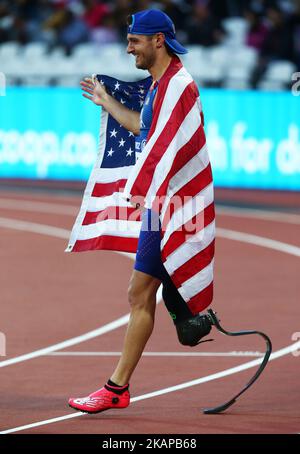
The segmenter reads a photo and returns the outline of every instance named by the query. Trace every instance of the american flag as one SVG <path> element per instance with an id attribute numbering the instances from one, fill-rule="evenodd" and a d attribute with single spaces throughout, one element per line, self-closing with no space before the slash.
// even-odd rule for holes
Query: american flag
<path id="1" fill-rule="evenodd" d="M 135 253 L 141 226 L 140 211 L 134 207 L 137 200 L 143 202 L 144 207 L 158 210 L 162 226 L 161 241 L 162 260 L 167 271 L 179 292 L 193 313 L 200 312 L 211 303 L 213 296 L 213 266 L 215 235 L 215 218 L 212 174 L 205 138 L 202 108 L 196 84 L 182 65 L 178 57 L 173 57 L 171 63 L 159 82 L 151 127 L 146 145 L 136 160 L 134 136 L 120 125 L 103 109 L 101 115 L 100 139 L 98 157 L 88 182 L 80 211 L 72 231 L 67 251 L 82 251 L 100 249 L 120 250 Z M 131 109 L 140 111 L 146 94 L 151 84 L 151 77 L 137 83 L 124 82 L 105 76 L 97 76 L 114 97 Z M 182 202 L 174 205 L 174 200 Z"/>

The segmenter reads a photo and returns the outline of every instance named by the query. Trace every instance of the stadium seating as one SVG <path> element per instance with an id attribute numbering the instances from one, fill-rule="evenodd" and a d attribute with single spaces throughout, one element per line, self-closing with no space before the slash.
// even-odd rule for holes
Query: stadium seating
<path id="1" fill-rule="evenodd" d="M 36 42 L 21 46 L 13 41 L 0 45 L 0 69 L 6 76 L 8 85 L 21 84 L 27 86 L 33 85 L 40 86 L 54 85 L 69 86 L 77 86 L 82 78 L 95 73 L 105 73 L 124 80 L 137 80 L 147 76 L 148 72 L 139 70 L 135 67 L 134 58 L 126 53 L 125 44 L 114 44 L 96 45 L 92 43 L 86 43 L 75 46 L 71 54 L 67 57 L 64 49 L 58 47 L 49 52 L 45 43 Z M 221 45 L 206 48 L 201 46 L 193 45 L 188 46 L 189 53 L 181 57 L 185 66 L 198 83 L 203 86 L 222 86 L 226 88 L 246 89 L 250 87 L 250 79 L 258 60 L 257 50 L 246 46 L 243 42 L 246 28 L 244 20 L 239 18 L 230 18 L 225 23 L 228 34 L 227 41 Z M 271 62 L 259 86 L 262 90 L 285 89 L 291 81 L 291 75 L 296 69 L 294 65 L 287 61 Z"/>
<path id="2" fill-rule="evenodd" d="M 224 28 L 228 36 L 225 39 L 225 44 L 230 46 L 237 47 L 244 45 L 246 41 L 246 36 L 248 28 L 248 24 L 246 20 L 240 17 L 231 17 L 224 20 L 223 23 Z"/>
<path id="3" fill-rule="evenodd" d="M 297 69 L 295 65 L 289 61 L 280 60 L 282 61 L 275 61 L 269 64 L 263 79 L 262 83 L 265 82 L 277 83 L 285 85 L 291 84 L 292 75 Z"/>

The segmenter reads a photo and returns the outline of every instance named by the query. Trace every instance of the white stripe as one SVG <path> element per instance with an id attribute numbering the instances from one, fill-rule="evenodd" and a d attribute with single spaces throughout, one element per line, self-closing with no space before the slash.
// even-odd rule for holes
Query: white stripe
<path id="1" fill-rule="evenodd" d="M 168 197 L 165 201 L 162 207 L 161 214 L 161 219 L 164 219 L 168 204 L 173 195 L 177 193 L 188 181 L 190 181 L 198 175 L 201 179 L 201 172 L 208 166 L 209 162 L 209 157 L 207 151 L 207 147 L 205 144 L 194 157 L 185 164 L 172 178 L 169 183 Z"/>
<path id="2" fill-rule="evenodd" d="M 188 142 L 199 127 L 201 123 L 201 118 L 197 101 L 194 105 L 183 121 L 156 167 L 151 184 L 145 198 L 147 203 L 146 207 L 150 208 L 153 197 L 165 179 L 173 164 L 175 158 L 180 149 Z"/>
<path id="3" fill-rule="evenodd" d="M 112 183 L 118 180 L 123 179 L 127 179 L 130 174 L 132 169 L 134 165 L 130 166 L 127 166 L 115 168 L 95 168 L 93 171 L 93 177 L 94 183 Z"/>
<path id="4" fill-rule="evenodd" d="M 228 352 L 143 352 L 141 356 L 150 357 L 260 357 L 265 355 L 261 352 L 241 351 L 232 351 Z M 104 357 L 117 357 L 121 356 L 122 352 L 100 352 L 94 351 L 90 352 L 80 351 L 64 351 L 62 352 L 53 352 L 46 355 L 47 356 L 59 357 L 72 356 L 84 356 L 91 357 L 89 356 Z"/>
<path id="5" fill-rule="evenodd" d="M 138 238 L 140 233 L 141 223 L 136 221 L 116 220 L 112 219 L 108 219 L 100 222 L 82 226 L 80 232 L 78 233 L 77 240 L 86 240 L 99 237 L 104 234 L 108 234 L 111 236 L 134 238 Z"/>
<path id="6" fill-rule="evenodd" d="M 164 265 L 170 275 L 172 275 L 176 269 L 177 269 L 189 260 L 207 247 L 212 242 L 215 237 L 215 221 L 208 225 L 200 232 L 190 237 L 189 241 L 182 244 L 173 252 L 169 255 Z"/>
<path id="7" fill-rule="evenodd" d="M 91 196 L 86 206 L 86 211 L 90 212 L 94 212 L 101 211 L 107 208 L 108 207 L 114 206 L 119 207 L 117 206 L 124 207 L 131 207 L 130 203 L 129 203 L 123 198 L 121 193 L 119 192 L 114 192 L 114 193 L 108 196 L 98 197 L 93 197 Z"/>
<path id="8" fill-rule="evenodd" d="M 137 402 L 143 400 L 174 392 L 211 381 L 238 373 L 257 366 L 261 363 L 261 358 L 253 360 L 236 367 L 231 368 L 206 376 L 186 382 L 173 386 L 161 389 L 156 391 L 131 398 L 131 403 Z M 72 413 L 63 416 L 16 427 L 2 431 L 0 434 L 7 434 L 38 427 L 49 424 L 63 421 L 86 415 L 85 413 Z M 271 361 L 287 355 L 299 349 L 300 347 L 300 341 L 279 350 L 271 354 L 269 361 Z"/>
<path id="9" fill-rule="evenodd" d="M 204 208 L 210 205 L 214 200 L 213 183 L 212 183 L 206 187 L 195 196 L 190 198 L 184 205 L 177 208 L 172 215 L 168 223 L 161 242 L 161 250 L 165 246 L 170 237 L 173 232 L 177 230 L 186 223 L 190 220 L 197 214 L 203 212 Z M 200 218 L 204 221 L 204 215 Z M 203 235 L 203 227 L 201 230 Z"/>
<path id="10" fill-rule="evenodd" d="M 210 264 L 199 272 L 183 283 L 182 285 L 178 290 L 184 300 L 188 302 L 190 299 L 202 291 L 209 286 L 213 280 L 213 270 L 214 260 L 212 260 Z"/>
<path id="11" fill-rule="evenodd" d="M 177 103 L 186 87 L 192 82 L 192 78 L 186 72 L 182 67 L 170 80 L 164 96 L 164 101 L 162 105 L 156 127 L 154 132 L 141 153 L 139 158 L 127 182 L 123 196 L 130 199 L 131 189 L 150 151 L 165 127 Z"/>

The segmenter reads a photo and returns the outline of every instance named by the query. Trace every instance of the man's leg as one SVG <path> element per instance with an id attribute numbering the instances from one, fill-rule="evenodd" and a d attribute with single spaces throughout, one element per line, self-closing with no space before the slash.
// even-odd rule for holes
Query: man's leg
<path id="1" fill-rule="evenodd" d="M 161 282 L 160 280 L 142 272 L 134 270 L 129 284 L 128 297 L 131 308 L 130 317 L 124 342 L 122 354 L 117 366 L 111 377 L 113 382 L 121 386 L 127 384 L 141 356 L 147 342 L 153 330 L 156 304 L 156 294 Z"/>
<path id="2" fill-rule="evenodd" d="M 156 294 L 161 282 L 160 280 L 140 271 L 134 270 L 130 282 L 128 295 L 131 308 L 130 316 L 121 357 L 113 374 L 104 387 L 85 397 L 81 398 L 69 398 L 69 405 L 73 408 L 80 411 L 90 413 L 98 413 L 111 408 L 124 408 L 128 406 L 130 402 L 130 396 L 128 388 L 128 382 L 141 356 L 145 346 L 153 330 L 156 305 Z"/>

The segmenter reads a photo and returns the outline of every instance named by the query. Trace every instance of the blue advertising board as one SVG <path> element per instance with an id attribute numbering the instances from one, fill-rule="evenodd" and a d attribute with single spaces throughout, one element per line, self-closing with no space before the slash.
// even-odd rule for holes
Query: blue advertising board
<path id="1" fill-rule="evenodd" d="M 205 127 L 216 186 L 265 189 L 300 190 L 300 99 L 288 92 L 275 93 L 248 91 L 235 91 L 215 89 L 201 89 L 201 96 L 205 117 Z M 0 96 L 0 177 L 75 180 L 87 180 L 97 153 L 100 113 L 100 109 L 87 100 L 83 99 L 79 89 L 63 88 L 20 88 L 8 88 L 5 96 Z"/>

